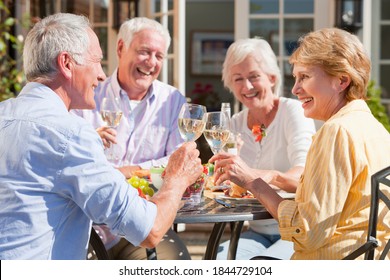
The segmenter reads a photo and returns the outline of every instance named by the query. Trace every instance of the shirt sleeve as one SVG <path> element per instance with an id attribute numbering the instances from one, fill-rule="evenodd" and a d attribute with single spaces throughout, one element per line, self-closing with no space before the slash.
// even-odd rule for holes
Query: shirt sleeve
<path id="1" fill-rule="evenodd" d="M 59 186 L 62 186 L 61 192 L 77 204 L 92 221 L 98 224 L 105 224 L 110 228 L 112 232 L 123 236 L 136 246 L 140 244 L 148 235 L 153 226 L 157 211 L 156 205 L 138 196 L 138 192 L 126 182 L 125 177 L 107 161 L 103 151 L 103 146 L 100 138 L 89 124 L 85 124 L 80 130 L 78 135 L 70 137 L 64 156 L 63 167 L 59 176 Z"/>
<path id="2" fill-rule="evenodd" d="M 283 239 L 295 242 L 295 251 L 303 250 L 310 251 L 316 250 L 328 243 L 334 234 L 347 198 L 350 187 L 352 184 L 354 174 L 355 158 L 354 146 L 351 138 L 345 130 L 336 124 L 324 125 L 313 140 L 313 144 L 309 151 L 306 163 L 305 170 L 298 188 L 295 201 L 284 201 L 279 205 L 278 213 L 280 232 Z"/>

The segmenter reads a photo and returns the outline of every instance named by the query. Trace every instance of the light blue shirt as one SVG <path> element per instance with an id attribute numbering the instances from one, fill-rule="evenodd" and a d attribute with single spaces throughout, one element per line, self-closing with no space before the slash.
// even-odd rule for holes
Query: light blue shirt
<path id="1" fill-rule="evenodd" d="M 131 243 L 138 245 L 147 237 L 154 223 L 157 211 L 156 205 L 139 197 L 137 191 L 126 183 L 124 176 L 109 164 L 103 152 L 102 141 L 91 125 L 86 121 L 69 113 L 60 97 L 47 87 L 38 83 L 28 83 L 17 97 L 0 103 L 0 259 L 85 259 L 92 222 L 107 224 L 114 233 L 125 236 Z"/>
<path id="2" fill-rule="evenodd" d="M 184 141 L 180 135 L 178 127 L 178 118 L 181 107 L 186 101 L 185 97 L 175 88 L 169 85 L 157 80 L 153 82 L 145 98 L 132 110 L 129 99 L 126 92 L 120 86 L 117 79 L 117 69 L 112 75 L 99 85 L 95 92 L 95 101 L 97 105 L 95 110 L 72 110 L 72 112 L 84 118 L 96 128 L 106 125 L 100 115 L 100 105 L 103 98 L 107 95 L 115 96 L 120 98 L 123 114 L 119 126 L 116 128 L 117 132 L 117 144 L 115 144 L 115 154 L 120 155 L 120 159 L 112 163 L 116 166 L 133 165 L 137 165 L 144 169 L 148 169 L 153 166 L 166 165 L 169 157 Z"/>

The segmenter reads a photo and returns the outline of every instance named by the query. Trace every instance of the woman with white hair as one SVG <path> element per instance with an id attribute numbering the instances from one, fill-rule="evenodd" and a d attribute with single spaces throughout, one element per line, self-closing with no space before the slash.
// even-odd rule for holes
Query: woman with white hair
<path id="1" fill-rule="evenodd" d="M 311 143 L 311 138 L 315 131 L 315 126 L 313 120 L 304 117 L 300 101 L 280 96 L 282 82 L 280 70 L 274 53 L 267 41 L 259 38 L 237 40 L 229 48 L 223 65 L 222 78 L 225 86 L 234 94 L 235 98 L 244 105 L 245 109 L 233 116 L 231 122 L 231 132 L 240 133 L 243 143 L 238 157 L 231 156 L 237 160 L 242 160 L 260 177 L 273 186 L 289 192 L 295 192 L 299 178 L 303 171 L 307 153 Z M 249 259 L 257 255 L 264 255 L 275 246 L 283 248 L 281 258 L 290 258 L 293 251 L 292 243 L 280 240 L 278 225 L 275 219 L 250 222 L 250 229 L 242 234 L 238 245 L 236 259 Z M 228 243 L 222 243 L 223 250 L 217 258 L 226 258 Z M 217 172 L 224 172 L 220 168 Z"/>

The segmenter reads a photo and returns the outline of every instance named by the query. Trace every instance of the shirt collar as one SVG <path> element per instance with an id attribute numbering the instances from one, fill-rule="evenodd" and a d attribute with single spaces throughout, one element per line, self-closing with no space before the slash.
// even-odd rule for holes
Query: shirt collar
<path id="1" fill-rule="evenodd" d="M 68 112 L 68 110 L 64 102 L 57 93 L 52 90 L 52 89 L 45 85 L 37 82 L 28 82 L 23 88 L 19 94 L 18 96 L 29 95 L 33 95 L 39 97 L 37 98 L 41 98 L 48 99 L 50 102 L 50 106 L 54 107 L 58 109 L 62 109 L 67 112 Z"/>
<path id="2" fill-rule="evenodd" d="M 127 93 L 121 88 L 118 79 L 118 68 L 116 68 L 112 75 L 112 79 L 111 84 L 113 92 L 118 93 L 119 91 L 119 95 L 128 97 L 127 96 Z M 155 81 L 154 81 L 149 88 L 147 93 L 145 97 L 142 100 L 142 102 L 146 100 L 150 103 L 154 101 L 155 97 L 155 92 L 154 87 Z"/>
<path id="3" fill-rule="evenodd" d="M 357 100 L 353 100 L 349 102 L 343 107 L 335 114 L 328 120 L 330 120 L 342 117 L 344 115 L 354 111 L 361 111 L 370 113 L 371 112 L 367 104 L 364 100 L 358 99 Z"/>

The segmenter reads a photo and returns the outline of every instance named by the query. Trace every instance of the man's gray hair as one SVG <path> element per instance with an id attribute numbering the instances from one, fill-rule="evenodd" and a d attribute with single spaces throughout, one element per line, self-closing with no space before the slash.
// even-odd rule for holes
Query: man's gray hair
<path id="1" fill-rule="evenodd" d="M 88 19 L 84 16 L 67 13 L 58 13 L 49 16 L 36 23 L 27 36 L 25 41 L 23 53 L 23 64 L 26 77 L 28 81 L 33 81 L 37 79 L 50 81 L 55 77 L 58 72 L 57 57 L 62 52 L 66 52 L 70 54 L 77 64 L 84 64 L 84 57 L 87 52 L 89 45 L 89 39 L 88 30 L 91 26 Z"/>
<path id="2" fill-rule="evenodd" d="M 154 30 L 161 34 L 165 40 L 166 44 L 166 52 L 168 51 L 171 41 L 171 37 L 168 30 L 162 26 L 159 22 L 145 17 L 137 17 L 126 21 L 121 25 L 120 29 L 118 34 L 117 41 L 122 40 L 125 44 L 126 48 L 128 48 L 133 39 L 134 34 L 140 31 L 148 29 Z"/>

